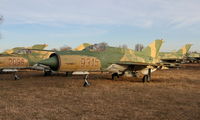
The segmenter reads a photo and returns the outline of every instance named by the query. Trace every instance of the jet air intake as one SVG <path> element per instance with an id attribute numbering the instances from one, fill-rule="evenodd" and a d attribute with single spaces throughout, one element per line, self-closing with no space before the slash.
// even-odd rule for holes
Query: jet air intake
<path id="1" fill-rule="evenodd" d="M 101 66 L 100 60 L 95 57 L 86 56 L 82 55 L 61 55 L 55 53 L 51 54 L 49 58 L 44 60 L 38 63 L 41 64 L 48 66 L 54 71 L 66 72 L 70 71 L 99 71 Z"/>

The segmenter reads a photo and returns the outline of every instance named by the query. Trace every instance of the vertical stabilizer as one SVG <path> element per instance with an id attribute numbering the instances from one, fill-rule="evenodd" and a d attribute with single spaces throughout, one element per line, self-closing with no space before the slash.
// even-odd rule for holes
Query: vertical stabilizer
<path id="1" fill-rule="evenodd" d="M 190 48 L 191 48 L 192 44 L 187 44 L 185 45 L 180 49 L 176 52 L 183 54 L 189 53 L 188 52 Z"/>
<path id="2" fill-rule="evenodd" d="M 156 40 L 150 44 L 145 48 L 144 48 L 142 52 L 143 52 L 143 54 L 147 55 L 145 56 L 150 56 L 154 58 L 158 56 L 160 49 L 163 43 L 163 40 Z"/>

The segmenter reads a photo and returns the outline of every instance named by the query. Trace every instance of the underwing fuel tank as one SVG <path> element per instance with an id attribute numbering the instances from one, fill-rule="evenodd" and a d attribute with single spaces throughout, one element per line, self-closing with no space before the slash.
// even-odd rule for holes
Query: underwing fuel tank
<path id="1" fill-rule="evenodd" d="M 39 64 L 42 64 L 48 66 L 54 71 L 66 72 L 67 71 L 99 71 L 101 67 L 101 63 L 100 60 L 95 57 L 80 55 L 61 55 L 54 53 L 52 54 L 51 54 L 49 58 L 39 62 Z"/>

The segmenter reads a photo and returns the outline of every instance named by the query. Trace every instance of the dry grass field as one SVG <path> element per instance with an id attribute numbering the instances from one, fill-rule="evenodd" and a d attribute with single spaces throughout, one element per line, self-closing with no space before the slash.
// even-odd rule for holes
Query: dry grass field
<path id="1" fill-rule="evenodd" d="M 121 78 L 115 81 L 112 81 L 110 76 L 97 74 L 89 76 L 90 87 L 82 87 L 83 83 L 83 76 L 77 76 L 67 77 L 61 74 L 52 76 L 44 77 L 41 72 L 36 72 L 32 73 L 28 72 L 19 74 L 23 79 L 15 81 L 9 74 L 0 74 L 0 120 L 135 120 L 200 120 L 200 65 L 196 64 L 197 65 L 184 65 L 182 69 L 160 70 L 152 74 L 152 81 L 149 83 L 142 83 L 140 79 L 130 78 Z"/>

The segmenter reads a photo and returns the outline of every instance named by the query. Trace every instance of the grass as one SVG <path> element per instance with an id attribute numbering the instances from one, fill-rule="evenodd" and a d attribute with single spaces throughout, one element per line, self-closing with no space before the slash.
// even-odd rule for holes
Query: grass
<path id="1" fill-rule="evenodd" d="M 83 83 L 83 76 L 66 77 L 63 75 L 56 75 L 47 77 L 43 77 L 41 72 L 27 73 L 18 73 L 23 79 L 16 81 L 12 80 L 12 77 L 8 74 L 4 74 L 0 75 L 0 120 L 75 120 L 134 120 L 132 119 L 141 120 L 151 119 L 154 120 L 181 120 L 186 120 L 190 119 L 195 120 L 200 120 L 200 65 L 196 65 L 186 65 L 181 69 L 177 69 L 157 71 L 152 74 L 152 81 L 149 83 L 142 83 L 140 79 L 128 78 L 121 78 L 116 81 L 112 81 L 110 76 L 105 74 L 103 75 L 97 74 L 89 76 L 89 82 L 91 82 L 91 86 L 86 88 L 82 87 Z"/>

